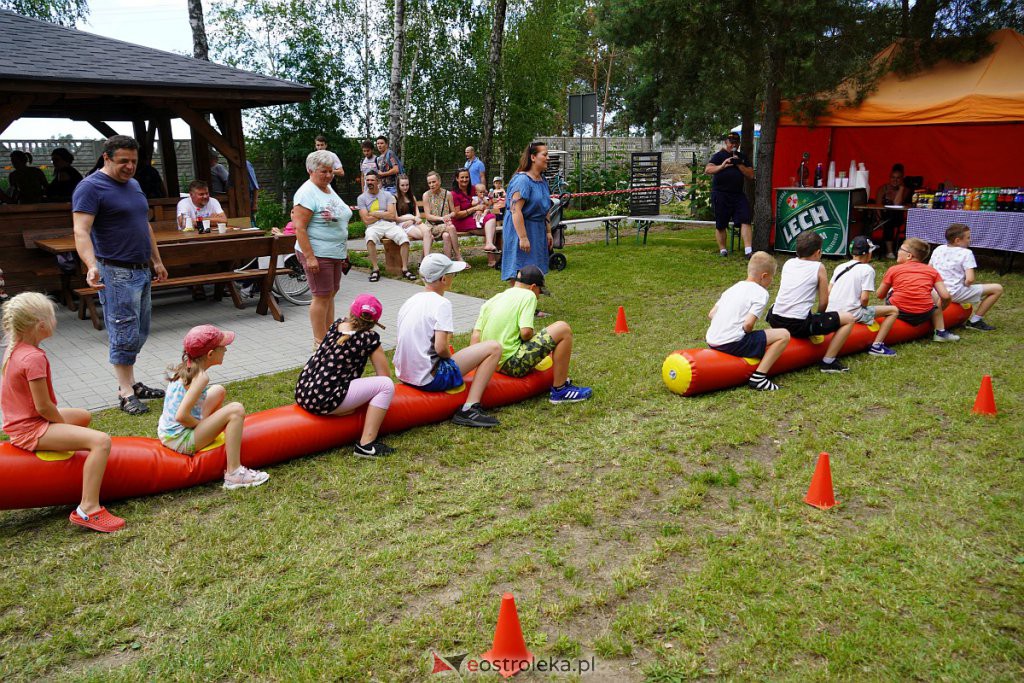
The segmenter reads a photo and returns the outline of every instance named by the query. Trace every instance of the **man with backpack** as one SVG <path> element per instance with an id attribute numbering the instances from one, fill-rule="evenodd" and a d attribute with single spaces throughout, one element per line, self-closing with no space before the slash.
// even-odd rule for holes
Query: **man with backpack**
<path id="1" fill-rule="evenodd" d="M 405 173 L 404 167 L 401 161 L 394 152 L 389 149 L 389 139 L 384 136 L 379 136 L 376 140 L 376 144 L 379 154 L 376 158 L 377 173 L 381 184 L 381 189 L 388 191 L 393 195 L 397 195 L 397 184 L 398 176 Z"/>

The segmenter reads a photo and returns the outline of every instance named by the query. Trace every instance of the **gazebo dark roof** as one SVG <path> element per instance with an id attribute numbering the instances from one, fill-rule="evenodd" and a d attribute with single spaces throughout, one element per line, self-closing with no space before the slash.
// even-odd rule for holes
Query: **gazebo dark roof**
<path id="1" fill-rule="evenodd" d="M 90 94 L 101 93 L 113 95 L 213 99 L 244 108 L 309 100 L 313 89 L 309 86 L 88 33 L 25 17 L 7 10 L 0 10 L 0 92 Z M 25 115 L 61 115 L 32 107 Z"/>

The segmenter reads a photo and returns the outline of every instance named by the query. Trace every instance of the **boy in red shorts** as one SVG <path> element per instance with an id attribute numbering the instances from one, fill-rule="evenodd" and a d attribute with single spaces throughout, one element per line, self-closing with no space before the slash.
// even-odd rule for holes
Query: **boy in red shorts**
<path id="1" fill-rule="evenodd" d="M 900 309 L 897 318 L 913 326 L 917 326 L 931 320 L 934 330 L 933 340 L 937 342 L 959 341 L 960 337 L 946 330 L 942 310 L 951 303 L 951 296 L 938 271 L 925 263 L 929 255 L 929 246 L 919 238 L 907 238 L 899 248 L 896 265 L 888 269 L 875 295 Z M 883 344 L 896 319 L 889 316 L 881 325 L 876 341 Z M 932 290 L 938 293 L 942 307 L 936 306 L 932 296 Z"/>

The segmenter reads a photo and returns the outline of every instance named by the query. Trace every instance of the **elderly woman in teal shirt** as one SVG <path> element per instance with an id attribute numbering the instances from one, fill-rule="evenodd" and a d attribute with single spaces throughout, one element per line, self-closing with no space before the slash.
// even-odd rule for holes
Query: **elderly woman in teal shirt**
<path id="1" fill-rule="evenodd" d="M 340 288 L 341 277 L 349 268 L 346 244 L 352 211 L 330 186 L 334 173 L 334 154 L 320 149 L 309 154 L 305 160 L 309 179 L 297 191 L 294 197 L 291 219 L 296 231 L 296 254 L 305 271 L 312 295 L 309 313 L 315 347 L 319 345 L 335 318 L 334 298 Z"/>

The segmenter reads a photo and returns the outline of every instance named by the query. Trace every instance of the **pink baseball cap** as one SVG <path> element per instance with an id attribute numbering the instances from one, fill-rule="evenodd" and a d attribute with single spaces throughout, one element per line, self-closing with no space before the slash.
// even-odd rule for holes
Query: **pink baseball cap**
<path id="1" fill-rule="evenodd" d="M 236 336 L 234 332 L 221 330 L 215 326 L 207 324 L 194 327 L 187 333 L 184 339 L 184 349 L 190 358 L 200 358 L 218 347 L 230 345 Z"/>
<path id="2" fill-rule="evenodd" d="M 382 313 L 382 304 L 375 296 L 363 293 L 357 296 L 350 306 L 350 314 L 354 317 L 378 324 Z"/>

